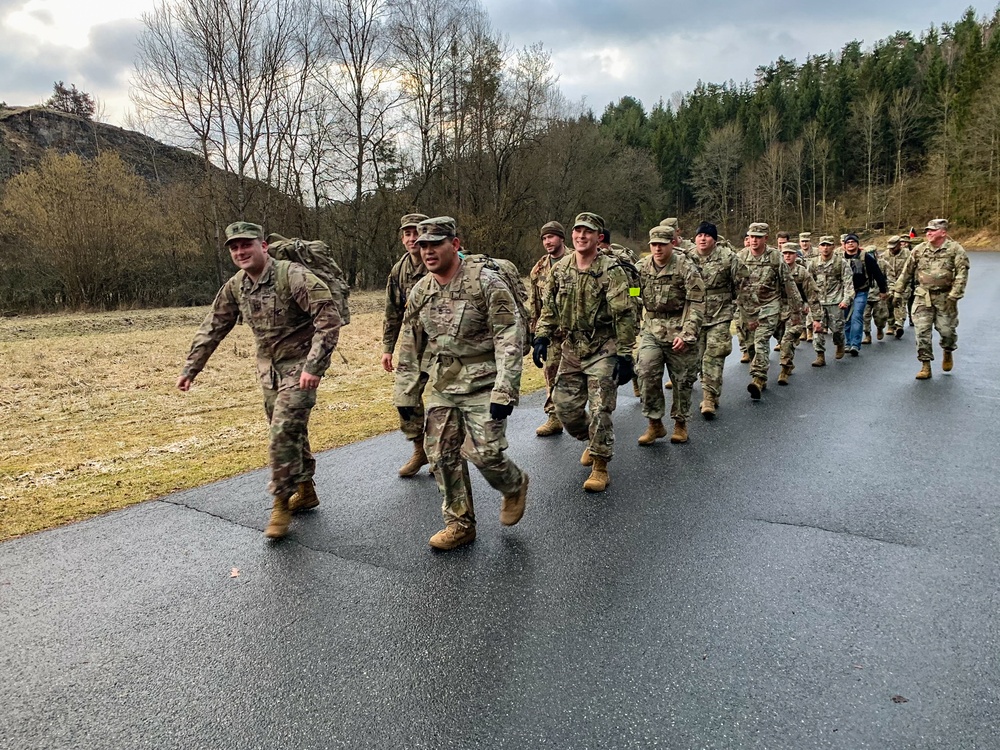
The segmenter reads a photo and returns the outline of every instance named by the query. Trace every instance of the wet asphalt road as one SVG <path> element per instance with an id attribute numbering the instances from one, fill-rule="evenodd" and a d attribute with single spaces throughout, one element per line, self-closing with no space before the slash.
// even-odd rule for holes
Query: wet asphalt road
<path id="1" fill-rule="evenodd" d="M 436 488 L 425 472 L 409 482 L 395 476 L 410 446 L 396 433 L 319 456 L 320 509 L 295 520 L 288 540 L 271 545 L 260 534 L 268 516 L 265 473 L 258 472 L 0 545 L 0 748 L 875 748 L 1000 748 L 1000 642 L 998 638 L 1000 405 L 1000 336 L 994 316 L 1000 293 L 1000 255 L 974 255 L 954 373 L 917 383 L 913 332 L 863 348 L 863 356 L 811 369 L 812 350 L 800 345 L 791 386 L 777 387 L 776 353 L 763 402 L 749 402 L 746 369 L 731 357 L 719 420 L 692 419 L 689 445 L 635 446 L 645 423 L 629 388 L 622 388 L 615 423 L 619 440 L 608 493 L 588 496 L 580 487 L 588 472 L 576 462 L 582 446 L 567 436 L 537 440 L 541 396 L 529 396 L 510 419 L 511 456 L 533 475 L 528 509 L 522 524 L 507 530 L 497 524 L 498 499 L 473 470 L 480 535 L 474 545 L 442 555 L 425 545 L 440 523 Z"/>

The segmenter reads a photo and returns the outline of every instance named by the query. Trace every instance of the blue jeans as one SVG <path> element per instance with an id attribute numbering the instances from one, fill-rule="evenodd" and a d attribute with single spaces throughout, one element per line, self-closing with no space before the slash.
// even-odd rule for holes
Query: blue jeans
<path id="1" fill-rule="evenodd" d="M 845 325 L 845 336 L 847 348 L 851 348 L 860 349 L 861 343 L 863 336 L 863 328 L 864 312 L 866 307 L 869 291 L 856 292 L 850 312 L 850 316 Z"/>

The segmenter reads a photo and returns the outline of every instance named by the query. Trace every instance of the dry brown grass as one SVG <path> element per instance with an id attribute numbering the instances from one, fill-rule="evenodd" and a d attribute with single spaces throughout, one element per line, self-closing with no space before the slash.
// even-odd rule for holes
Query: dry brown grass
<path id="1" fill-rule="evenodd" d="M 6 386 L 0 392 L 0 540 L 74 521 L 265 466 L 267 430 L 254 368 L 252 336 L 246 326 L 238 326 L 223 343 L 188 394 L 180 394 L 174 386 L 193 334 L 208 308 L 181 308 L 128 312 L 25 317 L 0 320 L 0 376 Z M 349 364 L 336 356 L 320 387 L 319 400 L 311 418 L 310 437 L 314 450 L 324 450 L 394 430 L 399 422 L 391 401 L 392 377 L 381 369 L 381 294 L 373 292 L 352 295 L 352 323 L 342 331 L 340 348 Z M 523 386 L 525 393 L 541 386 L 540 370 L 526 365 Z"/>

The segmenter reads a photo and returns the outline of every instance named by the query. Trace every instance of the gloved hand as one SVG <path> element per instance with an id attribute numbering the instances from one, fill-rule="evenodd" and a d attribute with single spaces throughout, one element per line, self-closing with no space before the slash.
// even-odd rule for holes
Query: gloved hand
<path id="1" fill-rule="evenodd" d="M 618 356 L 612 376 L 617 378 L 617 382 L 619 386 L 631 381 L 635 374 L 632 357 L 628 356 Z"/>
<path id="2" fill-rule="evenodd" d="M 533 348 L 532 359 L 537 368 L 544 368 L 547 355 L 548 347 L 550 343 L 549 339 L 544 337 L 537 337 L 533 343 Z"/>
<path id="3" fill-rule="evenodd" d="M 401 419 L 407 421 L 411 419 L 414 415 L 415 407 L 407 406 L 396 406 L 397 410 Z"/>
<path id="4" fill-rule="evenodd" d="M 492 402 L 490 404 L 490 415 L 492 420 L 504 420 L 512 413 L 514 406 L 512 403 L 508 404 L 499 404 Z"/>

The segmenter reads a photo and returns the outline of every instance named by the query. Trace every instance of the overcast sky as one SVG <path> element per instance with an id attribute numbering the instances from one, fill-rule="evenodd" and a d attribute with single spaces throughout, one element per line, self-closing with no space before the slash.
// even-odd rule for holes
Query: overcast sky
<path id="1" fill-rule="evenodd" d="M 933 24 L 955 23 L 970 4 L 967 0 L 926 0 L 919 2 L 852 0 L 819 3 L 784 0 L 673 2 L 658 0 L 484 0 L 496 28 L 508 35 L 515 47 L 542 41 L 551 54 L 562 92 L 572 101 L 582 100 L 599 115 L 608 103 L 628 94 L 641 100 L 647 109 L 678 92 L 690 91 L 699 79 L 708 82 L 742 81 L 752 77 L 756 68 L 782 56 L 802 62 L 809 55 L 838 49 L 855 38 L 866 47 L 900 29 L 919 33 Z M 51 94 L 53 81 L 61 80 L 99 97 L 107 120 L 120 124 L 129 106 L 128 87 L 141 13 L 153 7 L 153 0 L 0 0 L 0 99 L 12 105 L 39 104 Z M 995 4 L 974 3 L 978 16 L 992 15 Z"/>

